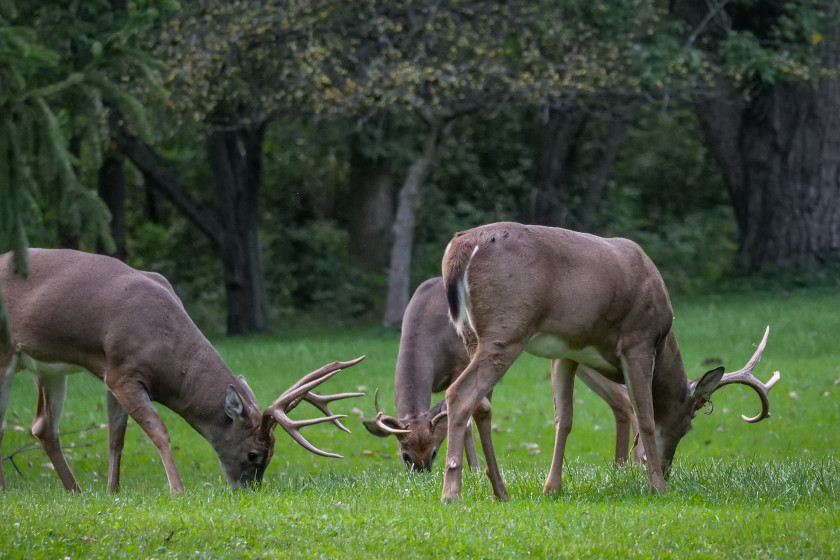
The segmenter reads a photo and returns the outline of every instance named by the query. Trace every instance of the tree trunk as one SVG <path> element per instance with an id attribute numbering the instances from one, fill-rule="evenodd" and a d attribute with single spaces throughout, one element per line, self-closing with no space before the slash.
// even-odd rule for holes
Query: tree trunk
<path id="1" fill-rule="evenodd" d="M 240 126 L 231 129 L 225 128 L 213 130 L 207 137 L 208 156 L 219 204 L 219 220 L 222 226 L 220 250 L 223 263 L 227 308 L 228 334 L 241 334 L 255 332 L 271 332 L 259 237 L 259 194 L 262 177 L 262 143 L 265 127 L 261 124 L 252 127 Z"/>
<path id="2" fill-rule="evenodd" d="M 347 215 L 350 252 L 363 266 L 371 270 L 381 271 L 387 266 L 394 219 L 394 183 L 391 168 L 382 158 L 374 159 L 367 157 L 358 149 L 351 147 L 350 166 L 350 191 L 343 206 Z"/>
<path id="3" fill-rule="evenodd" d="M 137 138 L 123 131 L 116 136 L 119 147 L 143 175 L 146 183 L 162 194 L 196 227 L 206 235 L 223 262 L 229 335 L 271 331 L 258 232 L 258 199 L 262 176 L 262 144 L 264 125 L 252 127 L 238 126 L 216 130 L 207 136 L 207 150 L 217 194 L 216 209 L 206 207 L 181 185 L 175 175 L 153 150 Z"/>
<path id="4" fill-rule="evenodd" d="M 570 185 L 574 171 L 574 162 L 576 154 L 575 146 L 585 127 L 586 117 L 585 112 L 576 108 L 550 108 L 546 121 L 539 124 L 535 150 L 535 186 L 532 197 L 529 221 L 534 224 L 553 226 L 561 226 L 565 223 L 568 212 L 563 201 L 563 187 Z"/>
<path id="5" fill-rule="evenodd" d="M 425 139 L 422 152 L 410 167 L 405 181 L 399 192 L 397 212 L 393 227 L 393 242 L 391 250 L 386 307 L 382 324 L 388 327 L 400 325 L 410 297 L 410 270 L 413 242 L 413 236 L 417 210 L 421 200 L 421 188 L 431 172 L 435 156 L 446 129 L 443 123 L 436 121 L 430 123 L 430 129 Z"/>
<path id="6" fill-rule="evenodd" d="M 749 103 L 725 100 L 726 110 L 713 110 L 714 100 L 697 101 L 697 112 L 707 143 L 722 167 L 734 208 L 739 234 L 739 247 L 735 264 L 750 271 L 812 262 L 840 254 L 840 82 L 833 80 L 815 88 L 808 85 L 777 85 Z"/>
<path id="7" fill-rule="evenodd" d="M 836 79 L 821 78 L 810 83 L 779 82 L 762 85 L 759 93 L 747 99 L 737 90 L 722 85 L 715 96 L 695 98 L 696 111 L 707 145 L 721 167 L 734 209 L 738 230 L 737 267 L 753 271 L 814 262 L 840 255 L 840 82 Z M 700 0 L 679 0 L 672 3 L 672 13 L 692 25 L 691 41 L 704 35 L 705 44 L 713 48 L 716 39 L 725 36 L 733 23 L 725 12 L 726 2 L 713 6 Z M 750 3 L 746 8 L 751 17 L 742 17 L 737 24 L 742 28 L 753 24 L 751 31 L 761 37 L 770 36 L 773 19 L 778 17 L 780 3 Z M 837 29 L 831 36 L 824 38 L 821 47 L 823 65 L 835 68 L 840 58 Z"/>
<path id="8" fill-rule="evenodd" d="M 125 215 L 126 183 L 123 157 L 115 153 L 107 154 L 98 172 L 98 194 L 110 211 L 111 217 L 111 234 L 114 244 L 114 252 L 107 254 L 104 245 L 100 244 L 97 252 L 104 253 L 124 261 L 126 257 L 126 219 Z"/>

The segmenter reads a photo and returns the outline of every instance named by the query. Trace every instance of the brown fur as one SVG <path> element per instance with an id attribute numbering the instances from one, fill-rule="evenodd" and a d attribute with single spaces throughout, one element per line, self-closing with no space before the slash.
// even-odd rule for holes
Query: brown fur
<path id="1" fill-rule="evenodd" d="M 447 391 L 446 400 L 450 416 L 443 501 L 459 498 L 461 483 L 461 433 L 471 410 L 489 393 L 516 359 L 538 335 L 565 344 L 556 351 L 557 369 L 552 373 L 557 411 L 566 407 L 556 387 L 569 386 L 579 364 L 588 365 L 612 381 L 626 384 L 639 422 L 640 437 L 646 451 L 650 490 L 666 490 L 663 473 L 668 471 L 679 439 L 688 431 L 695 408 L 717 387 L 723 373 L 722 367 L 707 373 L 700 381 L 689 384 L 672 328 L 673 312 L 665 285 L 655 266 L 635 242 L 618 238 L 608 239 L 558 228 L 523 225 L 509 222 L 486 225 L 455 235 L 443 259 L 443 277 L 454 319 L 463 308 L 470 309 L 477 345 L 469 366 Z M 545 490 L 559 490 L 563 442 L 558 428 L 555 456 Z M 498 471 L 490 474 L 496 496 L 506 500 L 507 494 Z M 491 464 L 492 446 L 485 446 L 485 455 Z M 465 301 L 455 301 L 462 295 L 467 293 Z"/>

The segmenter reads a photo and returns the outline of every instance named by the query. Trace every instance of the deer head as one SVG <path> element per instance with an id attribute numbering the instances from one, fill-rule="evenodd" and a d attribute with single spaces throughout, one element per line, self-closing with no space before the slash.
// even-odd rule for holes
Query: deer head
<path id="1" fill-rule="evenodd" d="M 329 402 L 352 397 L 363 396 L 363 393 L 345 393 L 329 395 L 320 395 L 310 392 L 314 388 L 342 370 L 361 361 L 363 357 L 347 362 L 334 362 L 308 374 L 283 393 L 275 402 L 260 413 L 255 396 L 242 375 L 236 380 L 238 384 L 229 386 L 225 396 L 224 410 L 230 421 L 229 432 L 217 450 L 222 468 L 230 484 L 235 487 L 244 487 L 261 482 L 266 468 L 273 457 L 275 442 L 275 428 L 279 425 L 298 443 L 306 449 L 321 456 L 337 458 L 342 456 L 320 450 L 307 441 L 299 431 L 303 427 L 330 421 L 346 433 L 350 431 L 338 421 L 347 415 L 335 415 L 328 408 Z M 288 415 L 302 401 L 307 401 L 327 415 L 317 418 L 297 421 L 290 419 Z"/>
<path id="2" fill-rule="evenodd" d="M 375 394 L 374 403 L 377 414 L 374 420 L 364 421 L 363 424 L 370 433 L 379 437 L 395 436 L 397 440 L 402 463 L 409 472 L 430 472 L 439 449 L 447 434 L 445 402 L 443 400 L 434 405 L 431 409 L 411 418 L 401 420 L 385 414 L 378 405 L 378 388 Z"/>
<path id="3" fill-rule="evenodd" d="M 682 398 L 671 398 L 667 396 L 674 384 L 658 384 L 654 382 L 653 388 L 657 414 L 655 419 L 657 448 L 662 462 L 663 472 L 667 477 L 679 441 L 691 428 L 691 424 L 698 411 L 708 404 L 711 408 L 706 414 L 711 414 L 714 408 L 711 399 L 712 394 L 723 386 L 731 384 L 744 384 L 755 390 L 761 400 L 761 411 L 755 417 L 741 416 L 746 422 L 754 423 L 770 416 L 769 407 L 769 392 L 780 378 L 780 373 L 776 371 L 765 385 L 753 375 L 754 368 L 760 361 L 768 339 L 770 329 L 768 325 L 761 341 L 754 354 L 743 368 L 735 372 L 725 374 L 722 366 L 709 371 L 699 378 L 688 382 L 687 391 Z M 666 360 L 674 360 L 675 338 L 671 333 L 661 354 Z"/>

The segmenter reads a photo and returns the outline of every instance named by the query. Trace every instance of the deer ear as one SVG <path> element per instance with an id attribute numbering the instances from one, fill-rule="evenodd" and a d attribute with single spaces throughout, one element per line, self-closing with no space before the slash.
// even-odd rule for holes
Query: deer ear
<path id="1" fill-rule="evenodd" d="M 724 367 L 720 366 L 707 372 L 698 380 L 691 382 L 690 397 L 696 401 L 703 402 L 708 401 L 711 395 L 717 388 L 724 373 Z"/>
<path id="2" fill-rule="evenodd" d="M 364 426 L 372 435 L 383 438 L 389 437 L 392 434 L 384 430 L 379 426 L 372 420 L 367 420 L 362 422 Z"/>
<path id="3" fill-rule="evenodd" d="M 234 421 L 241 421 L 243 418 L 243 414 L 245 407 L 241 397 L 232 384 L 226 389 L 224 409 L 227 416 Z"/>
<path id="4" fill-rule="evenodd" d="M 393 435 L 399 439 L 401 437 L 407 432 L 408 426 L 394 418 L 388 417 L 383 417 L 378 422 L 375 420 L 368 420 L 362 422 L 366 429 L 375 436 L 384 438 Z M 388 431 L 386 428 L 391 428 L 398 431 L 396 432 Z M 385 424 L 384 428 L 380 423 Z"/>

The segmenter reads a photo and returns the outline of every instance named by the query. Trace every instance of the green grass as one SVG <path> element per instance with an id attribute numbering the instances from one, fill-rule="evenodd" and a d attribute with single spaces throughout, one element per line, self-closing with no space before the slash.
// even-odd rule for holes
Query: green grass
<path id="1" fill-rule="evenodd" d="M 427 476 L 408 476 L 397 461 L 395 441 L 370 437 L 358 421 L 360 412 L 372 417 L 372 391 L 379 386 L 384 407 L 392 412 L 393 370 L 399 335 L 373 327 L 285 333 L 272 337 L 221 340 L 217 347 L 235 371 L 245 375 L 264 406 L 300 376 L 326 362 L 367 354 L 367 360 L 333 378 L 323 387 L 330 392 L 364 388 L 369 396 L 332 407 L 348 414 L 352 436 L 321 425 L 304 431 L 316 446 L 346 455 L 343 461 L 312 456 L 278 431 L 276 454 L 259 491 L 228 491 L 213 451 L 183 420 L 163 409 L 187 496 L 171 497 L 155 448 L 133 423 L 129 425 L 120 496 L 105 493 L 107 465 L 106 429 L 70 432 L 106 421 L 104 387 L 88 375 L 72 377 L 62 424 L 70 462 L 85 492 L 81 495 L 66 495 L 41 450 L 25 451 L 14 458 L 22 473 L 4 461 L 8 491 L 0 499 L 0 554 L 5 558 L 176 558 L 199 557 L 260 558 L 524 558 L 840 558 L 840 434 L 840 349 L 840 294 L 834 291 L 726 295 L 675 301 L 675 327 L 690 378 L 712 367 L 703 362 L 721 360 L 730 371 L 743 366 L 769 323 L 772 335 L 757 373 L 763 380 L 779 369 L 783 378 L 771 393 L 772 418 L 751 426 L 739 414 L 756 414 L 759 399 L 746 387 L 726 387 L 714 396 L 714 414 L 700 414 L 679 449 L 667 495 L 650 495 L 643 467 L 612 469 L 613 426 L 609 409 L 579 383 L 576 394 L 575 425 L 567 448 L 563 495 L 549 498 L 541 493 L 553 446 L 552 405 L 547 361 L 525 355 L 513 367 L 494 392 L 494 439 L 511 502 L 496 503 L 484 475 L 465 475 L 462 504 L 440 505 L 441 468 Z M 29 432 L 36 395 L 28 373 L 15 378 L 3 448 L 4 455 L 33 443 Z"/>

